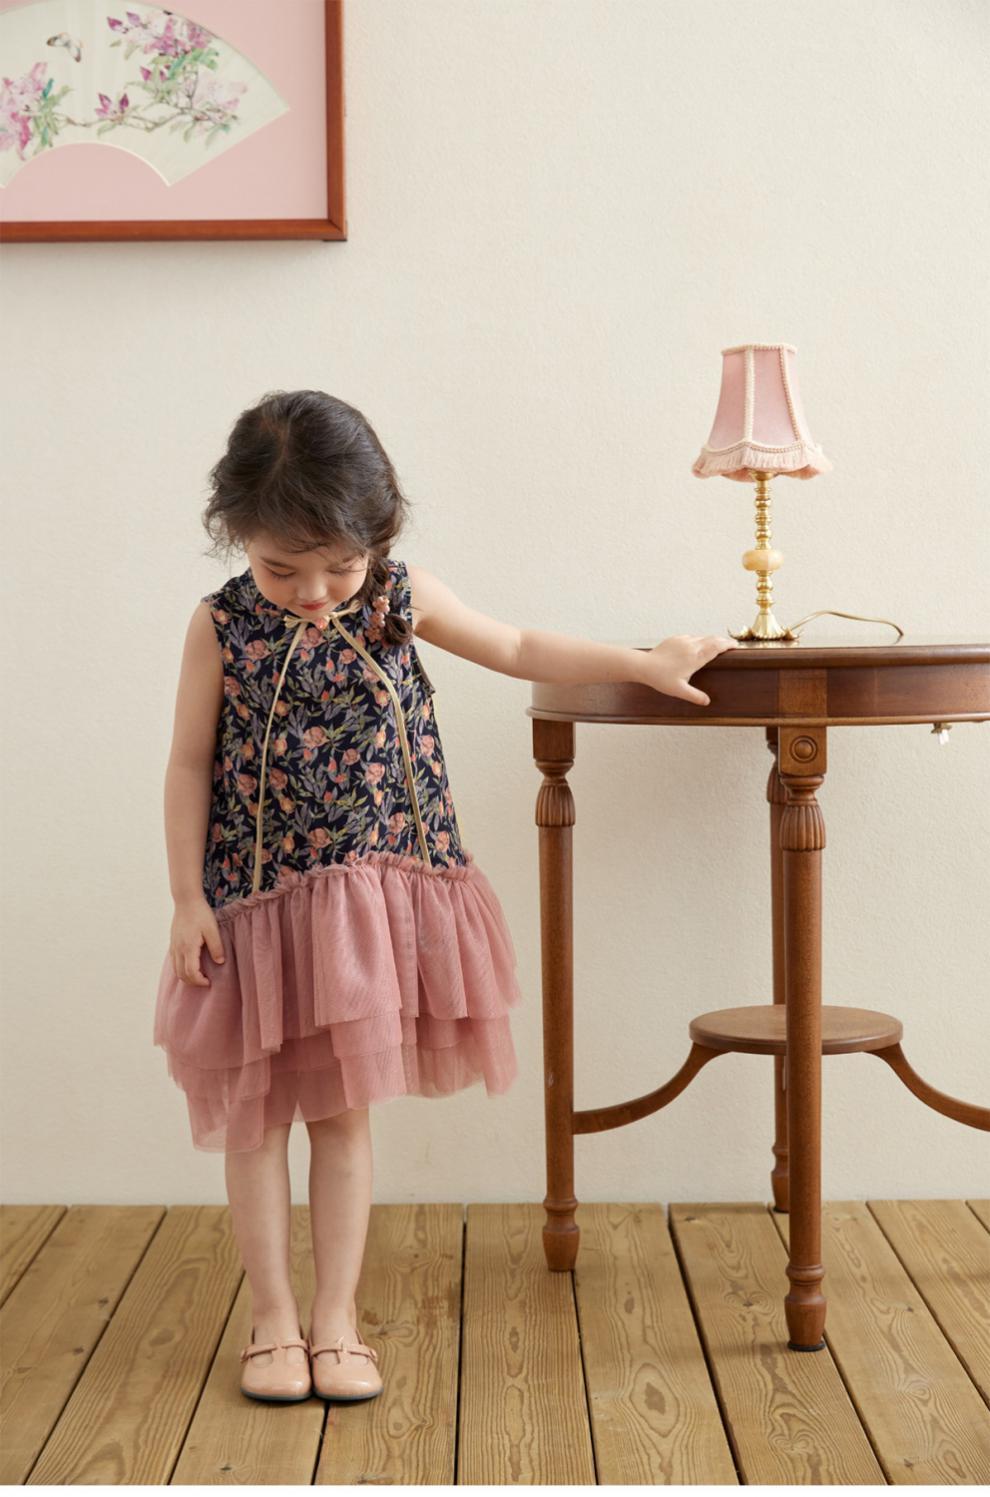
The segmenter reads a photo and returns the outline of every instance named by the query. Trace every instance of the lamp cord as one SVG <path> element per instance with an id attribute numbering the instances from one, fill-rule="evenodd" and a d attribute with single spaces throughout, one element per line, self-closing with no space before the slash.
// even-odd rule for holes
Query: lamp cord
<path id="1" fill-rule="evenodd" d="M 857 615 L 834 610 L 824 609 L 811 614 L 789 627 L 790 632 L 797 637 L 797 630 L 803 625 L 824 614 L 828 614 L 850 619 L 888 624 L 897 631 L 898 637 L 903 637 L 905 631 L 895 623 L 889 620 Z"/>

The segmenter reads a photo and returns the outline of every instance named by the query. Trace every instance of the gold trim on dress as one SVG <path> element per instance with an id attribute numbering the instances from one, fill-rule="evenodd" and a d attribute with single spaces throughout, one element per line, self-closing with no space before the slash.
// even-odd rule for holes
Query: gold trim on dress
<path id="1" fill-rule="evenodd" d="M 395 710 L 410 800 L 412 805 L 422 857 L 428 867 L 432 867 L 426 834 L 417 798 L 411 756 L 407 739 L 405 719 L 400 700 L 392 681 L 367 651 L 338 621 L 338 616 L 360 607 L 360 603 L 355 603 L 317 619 L 309 620 L 287 612 L 283 614 L 284 622 L 298 625 L 285 656 L 274 694 L 267 722 L 262 748 L 252 886 L 252 894 L 259 891 L 262 872 L 262 860 L 263 815 L 266 785 L 267 751 L 275 709 L 291 656 L 302 634 L 304 628 L 312 624 L 324 627 L 332 619 L 339 632 L 368 663 L 389 691 Z"/>
<path id="2" fill-rule="evenodd" d="M 432 867 L 427 838 L 416 792 L 412 760 L 409 748 L 404 715 L 399 697 L 393 682 L 364 647 L 339 622 L 336 614 L 331 614 L 331 618 L 337 629 L 363 657 L 380 678 L 387 689 L 393 701 L 407 779 L 409 797 L 413 810 L 422 857 L 428 868 Z"/>

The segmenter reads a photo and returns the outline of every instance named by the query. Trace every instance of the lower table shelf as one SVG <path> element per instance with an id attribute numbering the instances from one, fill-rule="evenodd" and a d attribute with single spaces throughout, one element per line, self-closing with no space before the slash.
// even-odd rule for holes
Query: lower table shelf
<path id="1" fill-rule="evenodd" d="M 706 1012 L 689 1021 L 689 1035 L 692 1040 L 711 1049 L 763 1054 L 783 1055 L 786 1050 L 786 1005 L 780 1004 L 750 1005 Z M 823 1004 L 821 1008 L 822 1054 L 835 1054 L 879 1050 L 900 1042 L 903 1032 L 902 1022 L 890 1014 L 862 1008 Z"/>

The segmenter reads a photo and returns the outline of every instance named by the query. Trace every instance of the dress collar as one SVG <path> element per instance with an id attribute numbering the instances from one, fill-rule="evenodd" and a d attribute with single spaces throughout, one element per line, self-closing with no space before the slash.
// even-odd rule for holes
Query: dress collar
<path id="1" fill-rule="evenodd" d="M 283 622 L 292 626 L 303 624 L 308 624 L 321 630 L 326 629 L 332 618 L 352 612 L 360 606 L 359 600 L 343 604 L 323 615 L 314 615 L 310 617 L 297 615 L 289 611 L 282 611 Z"/>

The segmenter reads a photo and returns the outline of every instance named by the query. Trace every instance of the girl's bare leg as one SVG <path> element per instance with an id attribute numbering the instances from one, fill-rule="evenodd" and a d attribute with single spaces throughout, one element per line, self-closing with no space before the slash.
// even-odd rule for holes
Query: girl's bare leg
<path id="1" fill-rule="evenodd" d="M 299 1312 L 291 1281 L 290 1263 L 291 1191 L 287 1154 L 290 1125 L 266 1129 L 262 1145 L 253 1150 L 225 1154 L 225 1176 L 235 1235 L 252 1292 L 254 1338 L 258 1343 L 299 1338 L 300 1332 Z M 288 1364 L 307 1365 L 306 1351 L 297 1347 L 284 1352 Z M 255 1365 L 270 1365 L 273 1356 L 269 1353 L 256 1356 Z"/>
<path id="2" fill-rule="evenodd" d="M 369 1109 L 350 1109 L 336 1116 L 307 1123 L 311 1144 L 309 1186 L 316 1286 L 311 1316 L 310 1337 L 317 1344 L 334 1341 L 342 1334 L 349 1345 L 361 1340 L 357 1325 L 356 1292 L 364 1254 L 372 1192 L 372 1154 Z"/>

